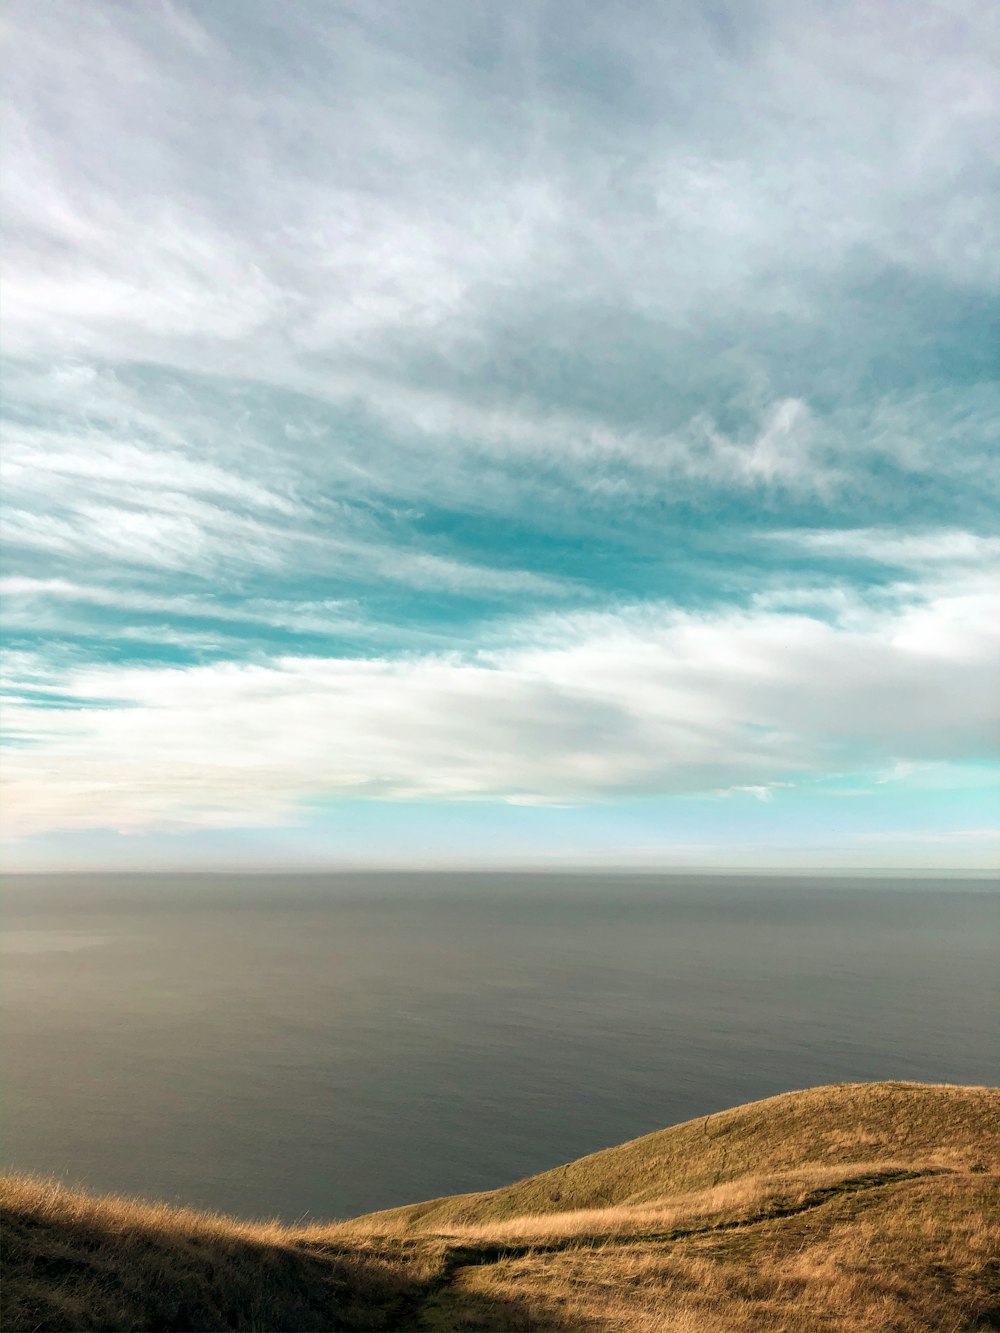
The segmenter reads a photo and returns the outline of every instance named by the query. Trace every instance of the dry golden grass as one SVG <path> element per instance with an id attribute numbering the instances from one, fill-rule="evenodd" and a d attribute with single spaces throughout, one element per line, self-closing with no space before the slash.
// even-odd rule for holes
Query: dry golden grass
<path id="1" fill-rule="evenodd" d="M 410 1295 L 421 1290 L 440 1265 L 443 1246 L 425 1243 L 375 1251 L 361 1243 L 345 1251 L 311 1242 L 300 1231 L 273 1221 L 251 1222 L 127 1198 L 91 1196 L 66 1189 L 55 1182 L 7 1176 L 0 1189 L 3 1223 L 2 1329 L 11 1333 L 21 1330 L 275 1330 L 379 1329 L 393 1326 L 396 1311 L 406 1312 Z"/>
<path id="2" fill-rule="evenodd" d="M 817 1210 L 739 1230 L 695 1236 L 666 1245 L 638 1241 L 531 1254 L 458 1270 L 433 1312 L 440 1328 L 501 1329 L 509 1325 L 490 1322 L 490 1311 L 503 1311 L 515 1295 L 525 1313 L 524 1329 L 620 1330 L 624 1333 L 746 1333 L 762 1330 L 877 1330 L 887 1333 L 956 1333 L 1000 1327 L 1000 1194 L 996 1178 L 968 1175 L 901 1182 L 884 1191 L 844 1196 Z"/>
<path id="3" fill-rule="evenodd" d="M 345 1222 L 304 1228 L 233 1219 L 126 1199 L 94 1199 L 47 1182 L 11 1178 L 3 1184 L 3 1330 L 210 1330 L 221 1329 L 620 1330 L 624 1333 L 742 1333 L 747 1330 L 892 1330 L 901 1333 L 963 1333 L 1000 1328 L 1000 1089 L 882 1084 L 838 1086 L 775 1098 L 660 1132 L 493 1192 L 431 1202 Z"/>
<path id="4" fill-rule="evenodd" d="M 814 1167 L 772 1175 L 752 1174 L 709 1189 L 678 1195 L 666 1203 L 627 1204 L 521 1216 L 487 1223 L 440 1222 L 431 1232 L 422 1226 L 418 1231 L 394 1214 L 388 1224 L 381 1213 L 344 1223 L 314 1227 L 309 1234 L 329 1240 L 396 1238 L 425 1234 L 466 1243 L 537 1244 L 566 1239 L 587 1240 L 643 1236 L 672 1239 L 689 1230 L 728 1228 L 823 1201 L 817 1196 L 852 1191 L 914 1174 L 910 1163 L 878 1161 Z M 927 1166 L 926 1172 L 941 1171 L 939 1167 Z"/>

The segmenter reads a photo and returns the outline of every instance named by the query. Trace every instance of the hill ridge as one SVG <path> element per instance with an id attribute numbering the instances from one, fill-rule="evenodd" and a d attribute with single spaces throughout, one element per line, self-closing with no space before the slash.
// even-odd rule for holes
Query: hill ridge
<path id="1" fill-rule="evenodd" d="M 748 1167 L 739 1158 L 738 1147 L 754 1154 L 755 1163 L 778 1173 L 806 1162 L 866 1162 L 876 1147 L 905 1163 L 926 1157 L 939 1165 L 962 1165 L 980 1152 L 966 1145 L 973 1137 L 995 1139 L 1000 1132 L 1000 1117 L 995 1088 L 888 1081 L 875 1083 L 838 1083 L 784 1093 L 697 1117 L 585 1155 L 497 1189 L 443 1197 L 367 1215 L 359 1223 L 378 1218 L 426 1226 L 451 1220 L 468 1224 L 487 1215 L 490 1220 L 583 1207 L 654 1201 L 663 1191 L 662 1172 L 669 1170 L 669 1186 L 674 1193 L 714 1187 L 747 1174 Z M 952 1128 L 949 1142 L 943 1142 L 937 1131 L 941 1118 L 947 1118 Z M 789 1147 L 785 1156 L 774 1150 L 775 1140 Z M 623 1194 L 623 1181 L 639 1185 Z M 722 1123 L 713 1133 L 708 1126 Z"/>

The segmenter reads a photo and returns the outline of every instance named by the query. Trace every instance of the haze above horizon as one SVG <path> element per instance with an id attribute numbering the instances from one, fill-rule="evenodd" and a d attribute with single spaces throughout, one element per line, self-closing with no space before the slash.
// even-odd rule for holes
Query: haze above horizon
<path id="1" fill-rule="evenodd" d="M 4 844 L 10 869 L 426 866 L 987 870 L 999 861 L 998 811 L 1000 206 L 994 146 L 1000 139 L 1000 9 L 984 4 L 661 3 L 301 3 L 278 11 L 261 0 L 104 4 L 9 0 L 4 175 Z"/>

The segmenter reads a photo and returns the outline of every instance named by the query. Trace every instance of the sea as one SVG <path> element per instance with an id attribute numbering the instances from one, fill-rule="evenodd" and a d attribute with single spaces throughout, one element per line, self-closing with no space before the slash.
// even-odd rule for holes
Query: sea
<path id="1" fill-rule="evenodd" d="M 58 1177 L 68 1183 L 258 1217 L 326 1220 L 457 1192 L 488 1189 L 662 1127 L 784 1091 L 833 1082 L 894 1079 L 969 1084 L 1000 1083 L 1000 885 L 983 879 L 590 873 L 577 874 L 9 875 L 3 886 L 2 1154 L 4 1167 Z"/>

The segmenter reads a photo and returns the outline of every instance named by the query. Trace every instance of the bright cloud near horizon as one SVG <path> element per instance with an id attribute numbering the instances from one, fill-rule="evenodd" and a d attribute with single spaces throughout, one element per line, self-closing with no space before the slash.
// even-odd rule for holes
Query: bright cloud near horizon
<path id="1" fill-rule="evenodd" d="M 6 7 L 3 482 L 4 840 L 10 869 L 572 865 L 983 869 L 997 864 L 1000 623 L 1000 174 L 1000 10 L 986 2 L 738 0 L 694 4 L 575 0 L 315 0 L 279 7 L 256 0 L 11 0 Z"/>

